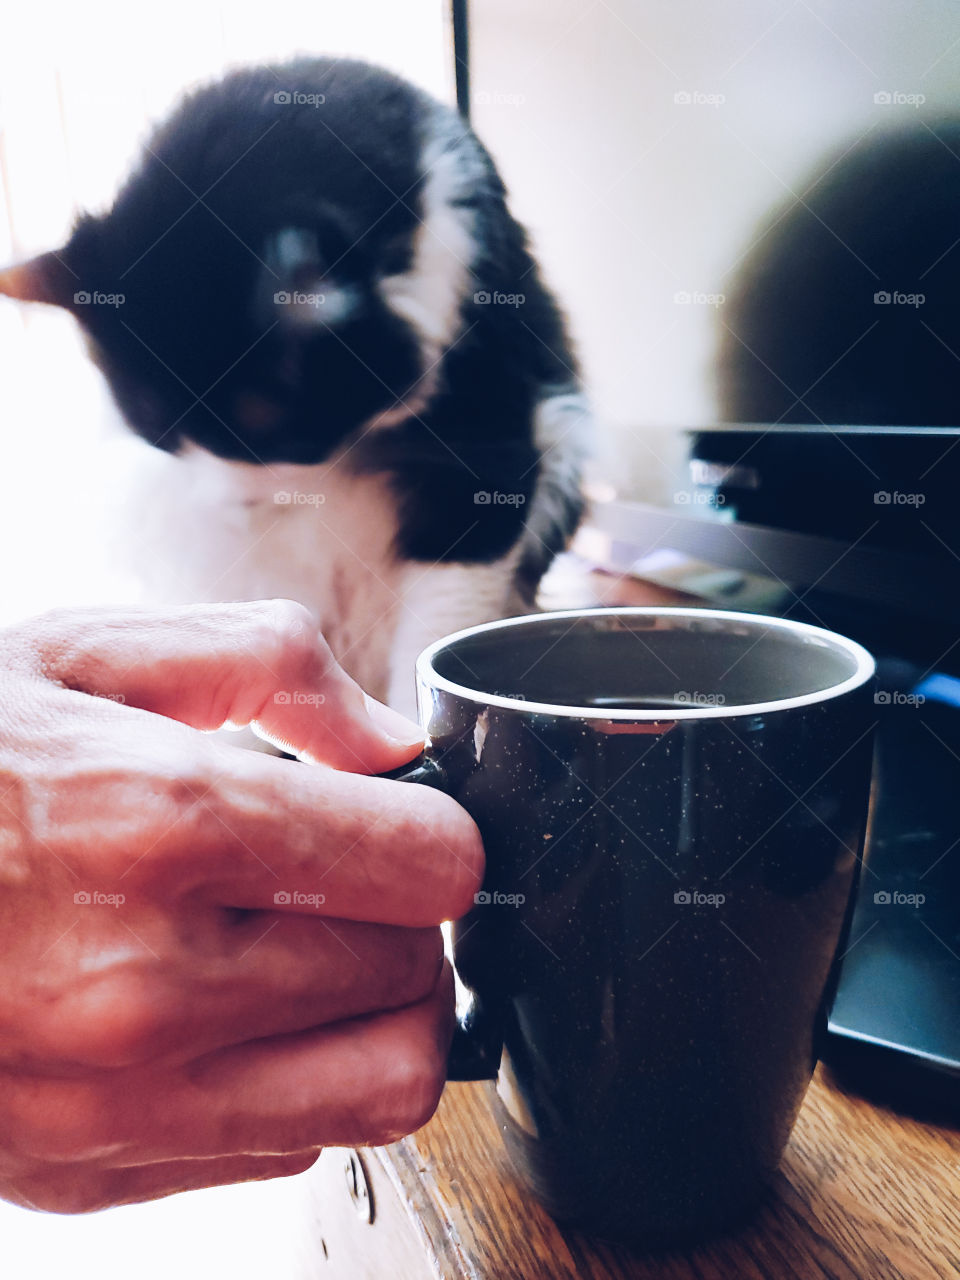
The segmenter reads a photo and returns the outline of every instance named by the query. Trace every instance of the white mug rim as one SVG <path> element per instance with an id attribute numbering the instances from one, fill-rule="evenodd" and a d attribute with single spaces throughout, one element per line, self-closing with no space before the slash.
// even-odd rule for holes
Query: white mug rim
<path id="1" fill-rule="evenodd" d="M 442 691 L 477 704 L 516 712 L 596 721 L 645 722 L 671 722 L 689 720 L 723 719 L 787 711 L 832 700 L 860 688 L 875 675 L 875 659 L 862 645 L 840 634 L 812 624 L 748 612 L 689 607 L 688 606 L 649 606 L 576 609 L 528 614 L 476 625 L 450 634 L 435 641 L 420 653 L 415 667 L 420 686 Z M 854 673 L 841 682 L 809 693 L 754 703 L 716 704 L 644 709 L 609 707 L 582 707 L 560 703 L 544 703 L 491 693 L 452 681 L 438 672 L 433 664 L 437 655 L 462 640 L 532 623 L 595 617 L 640 617 L 644 616 L 721 620 L 778 629 L 842 651 L 857 664 Z"/>

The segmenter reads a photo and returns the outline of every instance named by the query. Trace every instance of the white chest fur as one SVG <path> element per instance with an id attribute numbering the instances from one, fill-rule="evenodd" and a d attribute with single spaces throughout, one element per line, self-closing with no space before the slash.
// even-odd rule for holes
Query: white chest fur
<path id="1" fill-rule="evenodd" d="M 220 460 L 196 448 L 174 459 L 152 453 L 146 457 L 129 516 L 129 545 L 145 598 L 154 603 L 179 603 L 283 597 L 294 598 L 313 610 L 336 657 L 365 689 L 411 715 L 414 710 L 413 664 L 420 649 L 442 634 L 518 610 L 511 591 L 516 551 L 490 566 L 432 565 L 399 561 L 394 550 L 397 522 L 396 502 L 384 477 L 354 475 L 344 464 L 256 466 Z"/>

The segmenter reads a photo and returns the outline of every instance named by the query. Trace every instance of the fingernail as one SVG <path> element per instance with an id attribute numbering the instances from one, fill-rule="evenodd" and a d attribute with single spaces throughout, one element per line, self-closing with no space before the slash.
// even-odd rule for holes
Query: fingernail
<path id="1" fill-rule="evenodd" d="M 421 746 L 424 741 L 424 732 L 417 724 L 393 709 L 367 695 L 363 695 L 369 716 L 383 732 L 394 741 L 404 746 Z"/>

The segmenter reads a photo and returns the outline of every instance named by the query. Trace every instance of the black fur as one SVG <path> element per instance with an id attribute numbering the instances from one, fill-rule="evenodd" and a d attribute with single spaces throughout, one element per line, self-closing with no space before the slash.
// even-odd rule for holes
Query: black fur
<path id="1" fill-rule="evenodd" d="M 412 560 L 479 562 L 497 559 L 520 538 L 538 486 L 558 486 L 555 519 L 525 551 L 522 577 L 532 583 L 567 539 L 581 513 L 578 487 L 549 477 L 534 437 L 534 410 L 545 395 L 578 389 L 575 361 L 556 304 L 543 285 L 489 155 L 457 116 L 399 78 L 361 63 L 320 58 L 237 72 L 189 97 L 154 137 L 106 216 L 81 218 L 63 254 L 81 290 L 125 295 L 124 305 L 76 308 L 121 410 L 135 431 L 160 448 L 175 451 L 190 440 L 222 457 L 260 463 L 325 461 L 350 444 L 349 466 L 389 473 L 402 504 L 397 551 Z M 414 397 L 424 369 L 421 345 L 409 324 L 392 313 L 377 292 L 377 282 L 408 267 L 425 191 L 420 158 L 425 139 L 440 135 L 457 156 L 465 177 L 458 203 L 475 216 L 475 246 L 459 337 L 440 362 L 430 403 L 398 426 L 355 434 L 372 416 Z M 331 281 L 355 300 L 353 313 L 337 324 L 273 302 L 275 292 L 320 291 Z M 522 306 L 477 304 L 477 291 L 524 294 Z M 473 495 L 484 490 L 520 495 L 524 502 L 478 505 Z M 324 96 L 320 106 L 274 101 L 284 91 Z"/>

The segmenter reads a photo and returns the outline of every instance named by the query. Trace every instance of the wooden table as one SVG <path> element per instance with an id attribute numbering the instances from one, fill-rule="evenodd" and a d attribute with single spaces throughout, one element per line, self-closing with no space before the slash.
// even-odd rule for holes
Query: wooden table
<path id="1" fill-rule="evenodd" d="M 821 1066 L 810 1088 L 768 1203 L 750 1224 L 731 1235 L 692 1250 L 646 1255 L 622 1246 L 608 1245 L 556 1225 L 526 1192 L 510 1166 L 482 1085 L 449 1085 L 436 1116 L 422 1131 L 389 1148 L 358 1153 L 375 1207 L 372 1224 L 348 1208 L 343 1169 L 355 1153 L 327 1150 L 315 1170 L 314 1233 L 306 1253 L 326 1261 L 303 1275 L 370 1280 L 482 1280 L 625 1280 L 722 1280 L 917 1280 L 960 1276 L 960 1129 L 943 1124 L 943 1113 L 930 1120 L 913 1119 L 847 1091 Z"/>

